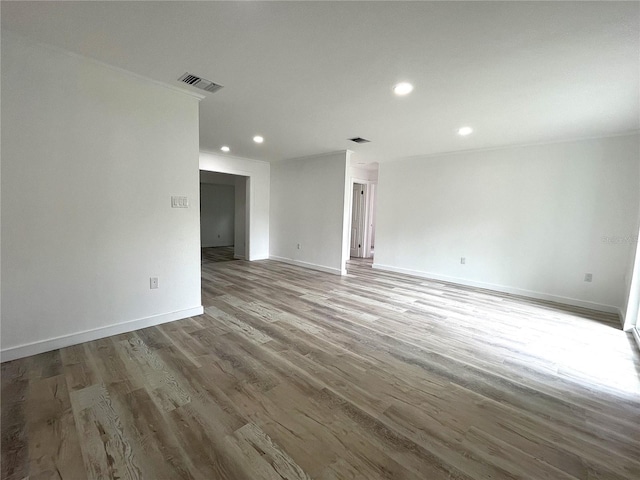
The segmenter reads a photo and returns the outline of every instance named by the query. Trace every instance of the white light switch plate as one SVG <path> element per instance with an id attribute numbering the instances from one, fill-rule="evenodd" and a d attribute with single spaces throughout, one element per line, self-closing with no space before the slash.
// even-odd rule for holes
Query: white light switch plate
<path id="1" fill-rule="evenodd" d="M 171 199 L 171 204 L 172 208 L 187 208 L 189 207 L 188 198 L 187 196 L 172 196 Z"/>

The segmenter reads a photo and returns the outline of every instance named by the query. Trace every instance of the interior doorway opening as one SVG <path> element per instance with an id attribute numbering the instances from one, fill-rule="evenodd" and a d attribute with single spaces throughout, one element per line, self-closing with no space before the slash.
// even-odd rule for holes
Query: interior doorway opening
<path id="1" fill-rule="evenodd" d="M 248 197 L 248 177 L 239 175 L 229 174 L 200 170 L 200 219 L 201 259 L 202 263 L 211 263 L 229 261 L 248 258 L 248 210 L 249 206 Z"/>
<path id="2" fill-rule="evenodd" d="M 367 185 L 358 183 L 354 183 L 352 189 L 352 216 L 351 223 L 350 246 L 350 258 L 365 258 L 364 253 L 366 249 L 365 235 L 366 231 L 366 223 L 365 212 L 366 208 L 365 193 L 367 189 Z"/>
<path id="3" fill-rule="evenodd" d="M 373 259 L 375 248 L 375 219 L 377 184 L 373 180 L 352 178 L 351 185 L 351 209 L 349 247 L 350 258 L 362 258 Z"/>

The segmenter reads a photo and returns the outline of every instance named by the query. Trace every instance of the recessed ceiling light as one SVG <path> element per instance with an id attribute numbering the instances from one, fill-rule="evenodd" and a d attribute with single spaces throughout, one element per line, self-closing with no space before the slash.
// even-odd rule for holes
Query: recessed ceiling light
<path id="1" fill-rule="evenodd" d="M 227 146 L 222 146 L 221 149 L 221 151 L 225 152 L 229 152 L 230 150 L 231 149 Z"/>
<path id="2" fill-rule="evenodd" d="M 414 86 L 409 83 L 405 82 L 401 82 L 401 83 L 396 84 L 393 88 L 394 93 L 399 96 L 403 96 L 408 94 L 412 92 Z"/>
<path id="3" fill-rule="evenodd" d="M 466 126 L 458 129 L 458 134 L 462 136 L 466 136 L 472 133 L 473 131 L 474 130 L 470 127 Z"/>
<path id="4" fill-rule="evenodd" d="M 253 139 L 254 142 L 259 143 L 259 144 L 264 142 L 264 138 L 262 136 L 256 135 L 258 136 L 254 136 Z"/>

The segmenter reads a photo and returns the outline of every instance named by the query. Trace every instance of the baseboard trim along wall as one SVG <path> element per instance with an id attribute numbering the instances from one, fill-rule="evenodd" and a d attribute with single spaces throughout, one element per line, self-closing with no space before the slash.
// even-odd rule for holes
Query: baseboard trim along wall
<path id="1" fill-rule="evenodd" d="M 270 256 L 268 259 L 280 262 L 305 268 L 332 274 L 337 275 L 345 275 L 346 271 L 343 272 L 341 269 L 330 267 L 297 260 L 287 258 L 283 257 L 274 256 Z"/>
<path id="2" fill-rule="evenodd" d="M 250 257 L 248 261 L 254 261 L 267 260 L 273 257 L 268 256 L 259 255 L 257 255 L 259 256 L 251 257 Z"/>
<path id="3" fill-rule="evenodd" d="M 624 331 L 625 329 L 625 313 L 623 310 L 623 309 L 616 307 L 616 312 L 614 313 L 617 313 L 621 324 L 621 327 Z"/>
<path id="4" fill-rule="evenodd" d="M 146 317 L 99 328 L 66 335 L 54 338 L 8 348 L 0 352 L 0 361 L 4 362 L 42 353 L 74 345 L 140 329 L 182 319 L 203 314 L 204 310 L 202 306 L 198 307 Z"/>
<path id="5" fill-rule="evenodd" d="M 536 299 L 590 309 L 614 314 L 621 315 L 621 311 L 618 307 L 561 296 L 494 284 L 474 281 L 456 277 L 451 277 L 428 272 L 418 271 L 374 263 L 372 268 L 381 270 L 410 275 L 427 279 L 452 283 L 467 286 L 474 287 Z"/>

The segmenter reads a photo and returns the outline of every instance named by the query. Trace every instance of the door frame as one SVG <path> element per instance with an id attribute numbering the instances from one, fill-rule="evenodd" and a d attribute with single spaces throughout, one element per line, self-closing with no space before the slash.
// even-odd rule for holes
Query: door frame
<path id="1" fill-rule="evenodd" d="M 367 201 L 369 185 L 357 182 L 352 182 L 352 195 L 350 241 L 350 257 L 362 258 L 366 257 L 366 237 L 367 215 Z M 359 214 L 355 219 L 359 225 L 354 225 L 354 214 L 357 208 L 358 202 L 362 205 Z M 357 233 L 356 243 L 358 243 L 358 247 L 355 247 L 356 255 L 353 255 L 354 249 L 352 247 L 354 243 L 354 233 Z M 360 193 L 359 197 L 356 195 Z"/>
<path id="2" fill-rule="evenodd" d="M 245 178 L 245 244 L 242 250 L 243 255 L 237 255 L 235 246 L 236 244 L 236 233 L 234 228 L 234 258 L 247 260 L 251 261 L 250 254 L 250 234 L 251 200 L 253 198 L 251 173 L 245 171 L 233 169 L 207 169 L 200 166 L 199 171 L 225 174 Z M 202 220 L 199 214 L 198 228 L 200 233 L 201 224 Z M 200 193 L 200 188 L 199 191 L 199 202 L 201 202 Z M 234 183 L 234 201 L 235 199 L 235 185 Z M 235 211 L 234 213 L 234 221 L 235 219 Z"/>
<path id="3" fill-rule="evenodd" d="M 370 258 L 371 251 L 370 238 L 370 230 L 369 226 L 372 219 L 372 211 L 373 207 L 370 201 L 371 189 L 371 185 L 376 185 L 376 191 L 377 189 L 377 180 L 369 180 L 351 176 L 349 186 L 350 184 L 349 215 L 349 229 L 348 227 L 349 236 L 346 240 L 350 247 L 352 224 L 353 200 L 352 192 L 355 184 L 362 184 L 367 186 L 365 196 L 365 212 L 364 216 L 365 222 L 365 226 L 363 234 L 364 250 L 364 258 Z"/>

